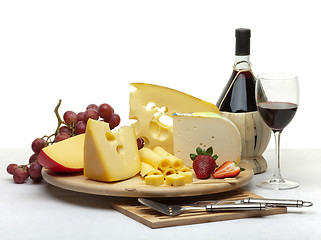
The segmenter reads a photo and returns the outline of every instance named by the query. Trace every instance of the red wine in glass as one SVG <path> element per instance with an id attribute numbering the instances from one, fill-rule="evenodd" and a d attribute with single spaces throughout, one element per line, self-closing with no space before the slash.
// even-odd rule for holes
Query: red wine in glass
<path id="1" fill-rule="evenodd" d="M 298 106 L 298 105 L 294 103 L 284 102 L 262 102 L 258 104 L 258 109 L 261 116 L 265 123 L 274 131 L 278 131 L 280 132 L 290 123 L 294 116 L 297 110 Z"/>

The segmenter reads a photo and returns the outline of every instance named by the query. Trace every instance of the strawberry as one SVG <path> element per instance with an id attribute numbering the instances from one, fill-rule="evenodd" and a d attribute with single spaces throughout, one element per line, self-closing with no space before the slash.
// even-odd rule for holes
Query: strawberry
<path id="1" fill-rule="evenodd" d="M 225 162 L 213 172 L 212 177 L 213 177 L 217 179 L 228 178 L 232 178 L 238 176 L 243 169 L 238 166 L 237 167 L 237 163 L 233 161 L 227 161 Z"/>
<path id="2" fill-rule="evenodd" d="M 206 150 L 202 150 L 199 146 L 196 150 L 197 154 L 190 154 L 190 156 L 193 161 L 193 168 L 197 178 L 202 179 L 208 178 L 213 172 L 216 167 L 216 163 L 217 155 L 212 156 L 213 152 L 213 148 L 211 147 L 210 147 Z"/>

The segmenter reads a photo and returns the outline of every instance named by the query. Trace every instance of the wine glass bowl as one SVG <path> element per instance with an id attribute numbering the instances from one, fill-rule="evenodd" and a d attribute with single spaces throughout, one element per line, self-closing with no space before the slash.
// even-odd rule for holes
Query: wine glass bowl
<path id="1" fill-rule="evenodd" d="M 270 127 L 274 134 L 275 138 L 275 167 L 272 179 L 262 181 L 256 184 L 259 187 L 267 189 L 279 190 L 295 188 L 299 186 L 299 184 L 282 178 L 280 168 L 280 138 L 283 130 L 292 120 L 297 110 L 299 102 L 299 87 L 298 78 L 296 75 L 283 73 L 265 73 L 267 74 L 262 74 L 257 77 L 255 93 L 257 106 L 261 117 L 268 126 Z"/>

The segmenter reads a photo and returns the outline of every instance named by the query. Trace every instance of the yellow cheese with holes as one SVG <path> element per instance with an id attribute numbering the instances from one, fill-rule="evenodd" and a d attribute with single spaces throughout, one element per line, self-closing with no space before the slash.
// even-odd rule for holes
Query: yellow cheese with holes
<path id="1" fill-rule="evenodd" d="M 145 184 L 148 185 L 159 186 L 163 184 L 164 184 L 164 176 L 162 175 L 148 175 L 150 176 L 146 176 L 145 179 Z"/>
<path id="2" fill-rule="evenodd" d="M 192 183 L 193 181 L 193 174 L 190 170 L 190 172 L 178 172 L 178 174 L 184 176 L 185 178 L 185 183 Z"/>
<path id="3" fill-rule="evenodd" d="M 185 185 L 185 177 L 182 175 L 176 174 L 172 174 L 167 176 L 166 177 L 166 185 L 171 186 L 181 186 Z"/>
<path id="4" fill-rule="evenodd" d="M 139 150 L 139 152 L 140 158 L 142 162 L 145 162 L 151 165 L 156 169 L 160 169 L 160 170 L 164 171 L 170 167 L 170 161 L 166 158 L 158 154 L 150 149 L 146 147 L 145 147 Z"/>
<path id="5" fill-rule="evenodd" d="M 154 148 L 153 151 L 161 155 L 170 160 L 171 168 L 174 168 L 172 169 L 177 170 L 183 167 L 184 165 L 184 161 L 176 157 L 168 152 L 163 148 L 159 146 L 158 146 Z"/>
<path id="6" fill-rule="evenodd" d="M 160 146 L 173 155 L 173 133 L 172 116 L 175 112 L 186 113 L 203 111 L 220 113 L 217 107 L 213 104 L 176 90 L 160 86 L 142 83 L 133 83 L 131 84 L 136 90 L 130 93 L 130 111 L 129 118 L 136 121 L 131 125 L 134 127 L 137 137 L 142 137 L 145 141 L 145 147 L 152 149 L 157 146 Z M 162 119 L 164 116 L 171 119 L 171 123 L 165 123 Z"/>
<path id="7" fill-rule="evenodd" d="M 191 168 L 184 166 L 177 171 L 179 172 L 192 172 Z"/>
<path id="8" fill-rule="evenodd" d="M 131 126 L 126 126 L 122 127 L 116 132 L 110 130 L 108 123 L 89 119 L 87 123 L 84 147 L 84 175 L 90 179 L 101 181 L 117 181 L 126 179 L 134 176 L 140 171 L 141 165 L 140 159 L 137 146 L 136 136 L 134 130 Z"/>
<path id="9" fill-rule="evenodd" d="M 151 165 L 145 162 L 141 162 L 141 166 L 140 175 L 143 177 L 151 175 L 163 175 L 163 174 L 160 170 L 156 169 Z"/>

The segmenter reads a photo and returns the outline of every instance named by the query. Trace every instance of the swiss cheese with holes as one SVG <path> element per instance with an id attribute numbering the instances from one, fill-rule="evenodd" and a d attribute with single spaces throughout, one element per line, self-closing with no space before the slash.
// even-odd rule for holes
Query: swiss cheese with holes
<path id="1" fill-rule="evenodd" d="M 158 146 L 162 147 L 169 153 L 173 154 L 173 133 L 172 116 L 175 112 L 186 113 L 199 111 L 214 112 L 219 113 L 218 108 L 213 104 L 176 90 L 156 85 L 141 83 L 132 83 L 131 85 L 136 89 L 130 93 L 130 111 L 129 118 L 136 121 L 131 125 L 134 127 L 137 137 L 142 137 L 145 141 L 145 147 L 152 149 Z"/>
<path id="2" fill-rule="evenodd" d="M 191 167 L 193 162 L 190 158 L 190 153 L 196 153 L 196 148 L 199 147 L 206 149 L 212 146 L 215 154 L 218 156 L 217 163 L 222 163 L 229 160 L 232 161 L 239 161 L 240 159 L 242 147 L 241 146 L 241 139 L 239 131 L 233 122 L 219 114 L 211 112 L 198 112 L 200 113 L 182 114 L 178 113 L 174 114 L 173 128 L 174 132 L 174 155 L 184 161 L 184 165 Z"/>
<path id="3" fill-rule="evenodd" d="M 108 123 L 89 119 L 87 123 L 84 147 L 84 175 L 90 179 L 101 181 L 108 181 L 106 182 L 123 180 L 134 176 L 140 171 L 141 165 L 140 159 L 137 146 L 136 136 L 134 130 L 131 126 L 125 126 L 120 128 L 118 132 L 110 130 Z"/>

